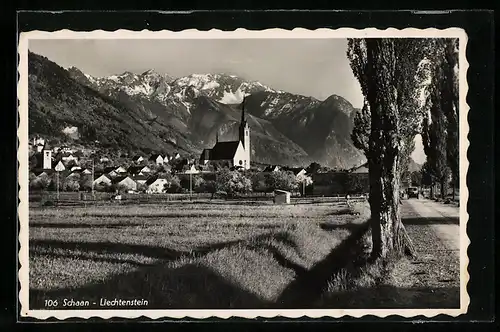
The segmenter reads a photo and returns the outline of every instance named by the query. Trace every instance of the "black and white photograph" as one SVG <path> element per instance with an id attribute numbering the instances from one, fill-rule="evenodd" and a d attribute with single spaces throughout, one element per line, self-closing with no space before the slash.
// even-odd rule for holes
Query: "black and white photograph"
<path id="1" fill-rule="evenodd" d="M 467 194 L 467 125 L 466 34 L 459 28 L 432 29 L 346 29 L 234 31 L 68 31 L 21 33 L 19 48 L 19 91 L 20 281 L 21 315 L 34 318 L 101 317 L 269 317 L 376 316 L 457 315 L 467 312 Z"/>

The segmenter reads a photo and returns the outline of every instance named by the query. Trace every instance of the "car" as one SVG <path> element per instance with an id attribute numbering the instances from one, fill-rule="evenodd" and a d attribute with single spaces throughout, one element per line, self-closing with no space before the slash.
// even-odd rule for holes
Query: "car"
<path id="1" fill-rule="evenodd" d="M 409 187 L 407 190 L 408 198 L 413 198 L 411 197 L 418 198 L 419 198 L 419 189 L 416 187 Z"/>

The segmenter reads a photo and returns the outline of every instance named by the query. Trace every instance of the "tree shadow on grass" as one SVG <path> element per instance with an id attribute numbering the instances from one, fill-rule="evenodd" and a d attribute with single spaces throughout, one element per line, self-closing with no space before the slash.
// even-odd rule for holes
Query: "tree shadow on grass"
<path id="1" fill-rule="evenodd" d="M 276 305 L 277 307 L 286 308 L 310 308 L 321 295 L 324 291 L 331 276 L 337 273 L 343 268 L 357 260 L 361 255 L 361 246 L 357 245 L 369 229 L 369 221 L 357 226 L 345 240 L 331 251 L 324 259 L 315 265 L 307 272 L 298 274 L 295 280 L 286 287 L 278 299 Z"/>
<path id="2" fill-rule="evenodd" d="M 86 252 L 125 254 L 139 254 L 143 256 L 166 260 L 173 260 L 187 254 L 189 252 L 174 250 L 169 248 L 155 247 L 142 245 L 107 242 L 70 242 L 55 240 L 50 240 L 30 239 L 29 244 L 30 250 L 34 250 L 38 247 L 50 249 L 61 249 L 70 251 L 74 251 L 76 250 Z"/>
<path id="3" fill-rule="evenodd" d="M 269 303 L 253 294 L 230 282 L 208 268 L 199 264 L 189 264 L 176 268 L 170 268 L 163 264 L 150 267 L 144 267 L 130 273 L 119 275 L 101 283 L 97 283 L 74 289 L 69 288 L 46 291 L 34 289 L 30 290 L 30 309 L 43 309 L 45 299 L 58 300 L 59 304 L 65 299 L 86 300 L 90 302 L 90 307 L 78 309 L 135 309 L 228 309 L 235 308 L 244 309 L 269 307 Z M 149 301 L 147 306 L 126 306 L 102 307 L 98 305 L 102 298 L 110 300 L 117 299 L 127 300 L 142 299 Z M 58 309 L 66 309 L 60 305 Z"/>
<path id="4" fill-rule="evenodd" d="M 130 263 L 139 268 L 134 272 L 114 276 L 107 280 L 75 288 L 70 287 L 56 290 L 42 290 L 34 289 L 30 290 L 30 307 L 34 309 L 44 309 L 44 299 L 58 299 L 60 304 L 63 299 L 88 300 L 93 308 L 99 308 L 99 302 L 101 298 L 114 299 L 144 299 L 149 301 L 148 309 L 226 309 L 237 308 L 241 309 L 258 308 L 270 308 L 271 304 L 239 286 L 232 283 L 207 267 L 197 263 L 189 263 L 177 268 L 167 267 L 168 262 L 182 257 L 186 252 L 165 248 L 105 242 L 92 243 L 76 242 L 67 242 L 52 240 L 30 240 L 31 255 L 36 256 L 36 248 L 41 247 L 49 249 L 63 249 L 69 252 L 50 252 L 42 255 L 80 259 L 86 259 L 103 262 L 118 263 Z M 295 244 L 289 237 L 288 233 L 267 233 L 253 238 L 217 243 L 190 251 L 190 257 L 200 257 L 211 252 L 245 242 L 249 248 L 264 248 L 269 250 L 280 264 L 296 271 L 306 271 L 302 267 L 287 260 L 277 249 L 265 244 L 268 239 L 286 244 Z M 156 262 L 148 264 L 140 263 L 128 259 L 108 257 L 94 257 L 91 252 L 102 254 L 137 254 L 162 260 L 161 263 Z M 77 249 L 79 254 L 71 253 Z M 109 309 L 119 309 L 117 306 Z"/>

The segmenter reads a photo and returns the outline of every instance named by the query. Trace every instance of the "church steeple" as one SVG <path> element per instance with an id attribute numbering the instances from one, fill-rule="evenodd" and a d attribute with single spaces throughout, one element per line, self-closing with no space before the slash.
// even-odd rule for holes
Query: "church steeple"
<path id="1" fill-rule="evenodd" d="M 246 97 L 244 97 L 242 103 L 242 110 L 241 121 L 241 125 L 242 125 L 246 124 L 245 117 L 245 107 Z"/>
<path id="2" fill-rule="evenodd" d="M 247 122 L 245 118 L 245 109 L 246 97 L 244 97 L 242 104 L 241 103 L 242 107 L 241 120 L 239 128 L 239 139 L 242 143 L 244 148 L 247 149 L 249 148 L 249 127 Z"/>

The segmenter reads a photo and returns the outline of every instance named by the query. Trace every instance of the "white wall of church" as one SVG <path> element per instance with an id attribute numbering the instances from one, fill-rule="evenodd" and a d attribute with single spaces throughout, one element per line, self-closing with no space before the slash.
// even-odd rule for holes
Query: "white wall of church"
<path id="1" fill-rule="evenodd" d="M 248 154 L 243 146 L 241 142 L 239 142 L 239 144 L 234 156 L 233 160 L 233 164 L 236 166 L 242 166 L 246 169 L 250 169 L 250 161 L 248 157 Z"/>

